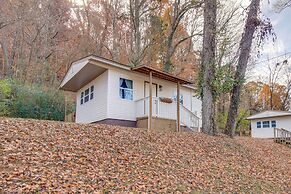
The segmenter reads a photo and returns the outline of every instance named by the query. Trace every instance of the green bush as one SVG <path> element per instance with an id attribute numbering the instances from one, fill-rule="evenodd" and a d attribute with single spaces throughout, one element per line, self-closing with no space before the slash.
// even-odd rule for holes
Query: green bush
<path id="1" fill-rule="evenodd" d="M 8 80 L 0 80 L 0 116 L 9 116 L 10 112 L 9 107 L 10 104 L 11 106 L 11 100 L 10 102 L 11 96 L 11 86 Z"/>
<path id="2" fill-rule="evenodd" d="M 246 119 L 250 114 L 248 110 L 243 109 L 239 109 L 239 111 L 237 119 L 236 127 L 235 132 L 238 134 L 245 135 L 249 134 L 249 128 L 250 122 L 247 120 Z M 217 121 L 218 127 L 219 132 L 224 132 L 224 130 L 227 120 L 227 112 L 225 113 L 218 113 L 217 117 Z"/>
<path id="3" fill-rule="evenodd" d="M 23 84 L 17 81 L 13 80 L 2 80 L 0 83 L 0 106 L 1 116 L 19 117 L 24 118 L 29 118 L 51 120 L 56 120 L 63 121 L 65 116 L 65 100 L 64 93 L 58 90 L 46 88 L 38 85 L 28 84 Z M 68 101 L 66 105 L 67 110 L 67 114 L 73 111 L 73 103 Z"/>

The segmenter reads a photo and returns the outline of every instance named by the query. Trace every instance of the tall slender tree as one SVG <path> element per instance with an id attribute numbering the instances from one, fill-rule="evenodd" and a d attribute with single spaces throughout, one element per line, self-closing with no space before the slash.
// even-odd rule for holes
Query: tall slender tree
<path id="1" fill-rule="evenodd" d="M 238 63 L 234 77 L 236 81 L 232 89 L 231 94 L 230 106 L 229 108 L 228 117 L 225 130 L 225 133 L 229 135 L 230 137 L 234 137 L 235 133 L 236 119 L 237 118 L 241 92 L 243 86 L 248 62 L 250 55 L 252 44 L 254 38 L 254 34 L 257 28 L 261 22 L 258 18 L 260 9 L 260 0 L 252 0 L 250 5 L 248 14 L 247 19 L 245 25 L 244 32 L 240 42 L 239 58 Z"/>

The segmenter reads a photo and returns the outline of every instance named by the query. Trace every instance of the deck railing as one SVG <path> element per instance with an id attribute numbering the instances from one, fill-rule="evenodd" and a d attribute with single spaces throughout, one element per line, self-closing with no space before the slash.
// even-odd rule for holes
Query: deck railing
<path id="1" fill-rule="evenodd" d="M 193 130 L 194 130 L 198 131 L 199 129 L 200 122 L 200 118 L 191 111 L 184 106 L 182 104 L 181 109 L 181 124 L 186 126 Z"/>
<path id="2" fill-rule="evenodd" d="M 152 115 L 153 117 L 157 117 L 167 119 L 177 120 L 177 102 L 174 101 L 171 103 L 162 102 L 159 97 L 153 97 L 152 110 L 153 110 Z M 183 125 L 193 130 L 198 130 L 199 126 L 200 118 L 191 111 L 185 107 L 181 104 L 180 113 L 181 121 L 181 125 Z M 149 97 L 145 97 L 136 101 L 136 116 L 137 118 L 146 117 L 149 115 Z"/>
<path id="3" fill-rule="evenodd" d="M 291 132 L 285 129 L 281 128 L 274 128 L 274 141 L 277 143 L 285 144 L 286 145 L 290 147 L 291 147 Z"/>

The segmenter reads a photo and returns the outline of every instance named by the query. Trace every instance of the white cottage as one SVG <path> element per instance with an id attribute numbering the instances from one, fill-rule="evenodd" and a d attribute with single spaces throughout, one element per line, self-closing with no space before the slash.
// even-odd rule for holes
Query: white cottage
<path id="1" fill-rule="evenodd" d="M 247 119 L 251 121 L 251 131 L 252 137 L 257 138 L 274 138 L 274 128 L 282 128 L 291 132 L 291 112 L 289 111 L 279 111 L 269 110 L 251 116 L 247 118 Z"/>
<path id="2" fill-rule="evenodd" d="M 196 130 L 200 128 L 201 122 L 201 101 L 195 97 L 194 88 L 191 82 L 178 77 L 144 65 L 133 68 L 123 64 L 94 55 L 91 55 L 72 63 L 68 70 L 60 86 L 61 90 L 76 92 L 76 123 L 101 123 L 135 127 L 141 127 L 145 128 L 178 130 L 182 127 L 187 129 Z M 176 103 L 177 99 L 180 99 L 180 103 Z"/>

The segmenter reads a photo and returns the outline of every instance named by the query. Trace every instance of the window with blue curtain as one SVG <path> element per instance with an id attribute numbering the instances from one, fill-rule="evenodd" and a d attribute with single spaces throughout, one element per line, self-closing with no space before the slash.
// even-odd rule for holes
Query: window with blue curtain
<path id="1" fill-rule="evenodd" d="M 121 99 L 132 100 L 133 100 L 133 81 L 131 80 L 126 79 L 122 78 L 120 78 L 119 87 L 120 85 L 119 94 Z"/>
<path id="2" fill-rule="evenodd" d="M 257 128 L 261 128 L 261 122 L 259 122 L 261 121 L 257 122 Z"/>
<path id="3" fill-rule="evenodd" d="M 271 121 L 271 126 L 274 128 L 276 128 L 276 121 Z"/>
<path id="4" fill-rule="evenodd" d="M 263 121 L 263 128 L 269 128 L 270 126 L 270 121 Z"/>

